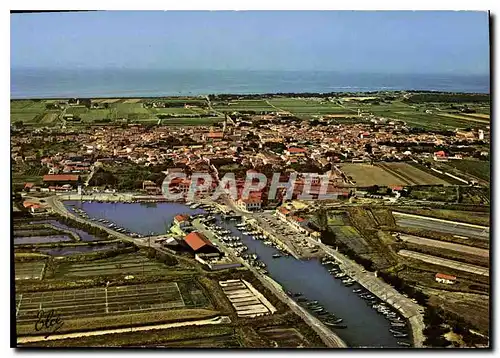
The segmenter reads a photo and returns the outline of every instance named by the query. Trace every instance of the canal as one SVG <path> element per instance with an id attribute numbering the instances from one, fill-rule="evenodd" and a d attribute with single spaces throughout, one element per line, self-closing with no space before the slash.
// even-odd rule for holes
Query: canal
<path id="1" fill-rule="evenodd" d="M 410 342 L 408 338 L 396 338 L 389 332 L 390 324 L 385 317 L 369 306 L 352 290 L 361 287 L 357 284 L 349 287 L 344 286 L 339 279 L 335 279 L 317 259 L 305 260 L 298 260 L 290 256 L 273 258 L 273 254 L 280 253 L 277 249 L 266 245 L 243 234 L 236 227 L 237 222 L 224 220 L 216 215 L 219 225 L 231 231 L 233 235 L 241 237 L 243 242 L 248 248 L 248 253 L 256 253 L 265 264 L 270 276 L 276 281 L 287 291 L 302 293 L 307 299 L 316 300 L 328 311 L 343 319 L 343 323 L 347 325 L 347 329 L 333 329 L 350 347 L 399 347 L 398 341 Z M 114 203 L 97 203 L 78 203 L 79 207 L 87 212 L 89 217 L 104 218 L 137 233 L 146 234 L 153 232 L 162 233 L 166 231 L 177 214 L 192 214 L 203 213 L 202 209 L 191 209 L 185 205 L 176 203 L 160 203 L 153 205 Z"/>

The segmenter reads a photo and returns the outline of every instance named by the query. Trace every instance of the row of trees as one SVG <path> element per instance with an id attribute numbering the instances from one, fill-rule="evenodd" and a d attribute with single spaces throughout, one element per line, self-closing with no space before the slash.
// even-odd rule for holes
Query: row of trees
<path id="1" fill-rule="evenodd" d="M 479 103 L 483 102 L 490 103 L 490 94 L 479 94 L 457 93 L 419 93 L 415 94 L 404 100 L 405 102 L 412 103 L 432 102 L 453 103 Z"/>

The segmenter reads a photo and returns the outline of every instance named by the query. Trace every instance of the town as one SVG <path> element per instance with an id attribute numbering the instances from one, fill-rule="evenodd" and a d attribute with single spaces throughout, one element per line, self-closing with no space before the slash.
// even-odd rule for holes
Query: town
<path id="1" fill-rule="evenodd" d="M 151 98 L 12 100 L 11 138 L 13 243 L 15 254 L 17 342 L 24 346 L 52 346 L 289 347 L 484 347 L 489 343 L 489 287 L 490 125 L 488 95 L 399 91 L 391 92 L 316 94 L 226 95 Z M 40 306 L 58 313 L 66 323 L 47 339 L 32 329 Z M 228 176 L 235 186 L 213 196 Z M 209 185 L 197 181 L 199 176 L 209 178 Z M 177 193 L 174 201 L 166 193 Z"/>

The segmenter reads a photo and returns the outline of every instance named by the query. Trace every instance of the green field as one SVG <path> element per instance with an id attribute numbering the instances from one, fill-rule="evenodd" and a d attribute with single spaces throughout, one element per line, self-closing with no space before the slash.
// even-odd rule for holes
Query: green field
<path id="1" fill-rule="evenodd" d="M 41 101 L 37 102 L 29 100 L 22 100 L 18 101 L 11 101 L 11 123 L 21 121 L 25 123 L 36 123 L 42 120 L 46 112 L 45 102 Z"/>
<path id="2" fill-rule="evenodd" d="M 207 112 L 202 109 L 195 108 L 173 107 L 168 107 L 166 108 L 150 108 L 149 111 L 154 114 L 179 115 L 179 116 L 186 115 L 192 115 L 203 114 Z"/>
<path id="3" fill-rule="evenodd" d="M 357 115 L 356 110 L 351 110 L 348 108 L 344 108 L 338 104 L 327 101 L 322 101 L 311 99 L 304 99 L 286 98 L 284 99 L 274 99 L 270 100 L 270 103 L 281 110 L 290 112 L 298 116 L 311 115 L 340 114 Z"/>
<path id="4" fill-rule="evenodd" d="M 159 261 L 151 260 L 144 256 L 136 254 L 126 254 L 104 259 L 78 263 L 71 263 L 71 262 L 60 264 L 50 272 L 50 277 L 61 279 L 61 278 L 72 279 L 84 277 L 115 275 L 159 275 L 163 276 L 175 270 Z"/>
<path id="5" fill-rule="evenodd" d="M 484 180 L 486 181 L 490 181 L 490 161 L 484 161 L 468 159 L 463 160 L 450 160 L 445 164 L 464 172 Z"/>
<path id="6" fill-rule="evenodd" d="M 214 104 L 215 109 L 226 112 L 248 111 L 263 112 L 261 111 L 272 112 L 277 111 L 277 109 L 270 105 L 264 100 L 239 100 L 235 101 L 223 102 L 218 102 Z"/>
<path id="7" fill-rule="evenodd" d="M 373 115 L 391 120 L 401 120 L 411 127 L 418 127 L 430 130 L 453 130 L 457 128 L 484 128 L 489 125 L 488 117 L 483 116 L 490 113 L 489 104 L 485 102 L 469 103 L 460 102 L 456 105 L 467 106 L 477 114 L 462 114 L 452 103 L 428 102 L 409 102 L 400 98 L 389 102 L 382 99 L 374 104 L 366 101 L 339 99 L 332 101 L 327 99 L 311 98 L 295 98 L 275 97 L 266 99 L 213 100 L 212 105 L 216 111 L 228 113 L 237 112 L 288 112 L 300 118 L 309 119 L 320 116 L 332 115 L 331 122 L 336 123 L 349 123 L 360 122 L 357 118 L 358 109 L 364 114 L 364 119 L 368 115 Z M 209 110 L 207 101 L 199 97 L 181 97 L 175 98 L 127 99 L 94 99 L 93 103 L 106 104 L 110 108 L 102 109 L 88 109 L 81 105 L 67 107 L 65 114 L 73 114 L 81 117 L 83 123 L 91 123 L 105 119 L 114 120 L 123 118 L 133 122 L 147 122 L 156 123 L 158 119 L 157 115 L 162 114 L 183 117 L 161 122 L 167 125 L 191 125 L 212 124 L 218 121 L 215 117 L 207 118 L 202 118 L 197 122 L 188 117 L 200 114 L 207 114 Z M 27 124 L 38 125 L 48 125 L 58 123 L 58 117 L 62 110 L 47 110 L 45 105 L 55 100 L 12 100 L 11 105 L 11 122 L 22 121 Z M 146 108 L 142 105 L 146 102 L 160 102 L 176 106 L 163 108 Z M 189 108 L 184 108 L 184 104 L 194 105 L 199 107 Z M 371 99 L 377 101 L 377 97 Z"/>

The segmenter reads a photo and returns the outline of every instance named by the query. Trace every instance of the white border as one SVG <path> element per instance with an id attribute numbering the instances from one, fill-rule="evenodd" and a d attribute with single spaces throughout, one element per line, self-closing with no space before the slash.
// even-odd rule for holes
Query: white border
<path id="1" fill-rule="evenodd" d="M 10 264 L 9 247 L 10 225 L 10 160 L 9 116 L 10 86 L 10 54 L 6 49 L 10 49 L 10 9 L 22 10 L 35 9 L 39 10 L 70 9 L 95 9 L 110 10 L 114 9 L 133 10 L 151 10 L 155 9 L 184 10 L 196 9 L 201 10 L 274 10 L 278 9 L 297 10 L 394 10 L 492 10 L 493 14 L 498 13 L 499 2 L 491 0 L 459 1 L 434 1 L 424 0 L 408 2 L 387 0 L 371 1 L 354 0 L 346 1 L 330 1 L 310 0 L 303 2 L 258 0 L 230 1 L 217 0 L 205 1 L 200 0 L 166 1 L 157 1 L 143 0 L 135 2 L 89 0 L 78 3 L 71 3 L 64 1 L 45 0 L 47 1 L 12 1 L 2 2 L 2 8 L 0 26 L 2 33 L 2 78 L 1 87 L 3 92 L 1 100 L 3 114 L 0 144 L 2 148 L 1 163 L 3 168 L 7 168 L 4 175 L 0 176 L 1 186 L 4 190 L 3 199 L 1 203 L 1 216 L 3 224 L 4 234 L 1 240 L 3 257 L 1 271 L 3 293 L 2 298 L 3 319 L 2 330 L 2 356 L 14 356 L 14 350 L 5 350 L 10 344 L 10 293 Z M 70 352 L 81 355 L 91 353 L 99 356 L 104 353 L 115 355 L 122 353 L 114 352 Z M 221 351 L 201 351 L 196 354 L 221 354 Z M 494 125 L 494 137 L 499 138 L 499 129 L 500 125 Z M 425 351 L 426 355 L 437 356 L 442 353 L 432 351 Z M 496 154 L 494 166 L 499 167 L 500 157 Z M 479 353 L 468 351 L 462 353 L 467 356 L 473 356 Z M 37 353 L 43 356 L 52 357 L 53 352 Z M 495 222 L 500 223 L 500 214 L 495 212 Z M 495 259 L 500 245 L 497 241 L 495 245 Z M 162 351 L 161 354 L 176 355 L 181 354 Z M 498 49 L 498 35 L 495 39 L 495 48 Z M 498 102 L 495 97 L 494 107 L 498 109 Z M 495 285 L 492 297 L 497 298 Z M 498 183 L 495 177 L 496 191 L 498 195 Z M 495 342 L 498 346 L 498 334 L 495 334 Z M 135 352 L 130 356 L 138 356 L 143 354 Z M 272 354 L 259 352 L 263 357 Z M 342 352 L 336 351 L 328 354 L 338 354 Z M 496 203 L 496 195 L 491 202 Z M 493 321 L 497 323 L 497 313 Z M 247 354 L 247 352 L 238 352 L 236 354 Z M 386 354 L 384 350 L 377 354 Z M 195 353 L 183 353 L 191 356 Z M 289 354 L 283 351 L 280 355 Z M 235 350 L 227 353 L 234 354 Z M 363 354 L 358 352 L 353 355 Z"/>

